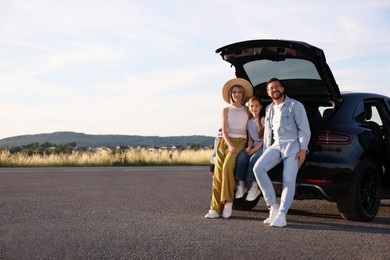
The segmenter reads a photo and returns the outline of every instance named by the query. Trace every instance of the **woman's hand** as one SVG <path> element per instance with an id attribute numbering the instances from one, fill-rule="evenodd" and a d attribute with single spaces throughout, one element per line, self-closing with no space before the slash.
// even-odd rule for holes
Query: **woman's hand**
<path id="1" fill-rule="evenodd" d="M 228 149 L 230 154 L 234 156 L 238 155 L 237 154 L 237 150 L 236 147 L 235 147 L 231 145 L 229 145 Z"/>

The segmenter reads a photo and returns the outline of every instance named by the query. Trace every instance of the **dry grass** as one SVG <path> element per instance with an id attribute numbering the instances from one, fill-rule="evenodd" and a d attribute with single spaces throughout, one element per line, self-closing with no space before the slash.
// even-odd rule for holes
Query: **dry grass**
<path id="1" fill-rule="evenodd" d="M 5 167 L 50 167 L 73 166 L 129 166 L 152 165 L 208 165 L 212 150 L 210 149 L 193 151 L 195 150 L 173 151 L 169 151 L 165 150 L 161 151 L 151 151 L 143 149 L 133 149 L 122 152 L 113 152 L 104 150 L 93 152 L 78 152 L 71 154 L 30 155 L 31 156 L 21 153 L 11 154 L 7 151 L 0 152 L 0 166 Z"/>

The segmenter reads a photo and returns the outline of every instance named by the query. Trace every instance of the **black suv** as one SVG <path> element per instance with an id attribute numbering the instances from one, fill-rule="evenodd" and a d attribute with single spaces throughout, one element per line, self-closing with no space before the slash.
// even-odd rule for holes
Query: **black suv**
<path id="1" fill-rule="evenodd" d="M 341 215 L 344 219 L 359 221 L 370 221 L 375 217 L 379 209 L 381 199 L 390 198 L 390 140 L 390 98 L 382 95 L 370 93 L 341 93 L 326 60 L 324 52 L 320 49 L 304 42 L 280 40 L 252 40 L 227 45 L 216 50 L 224 60 L 234 66 L 236 77 L 244 78 L 250 81 L 254 88 L 254 95 L 262 99 L 265 108 L 271 101 L 266 92 L 266 82 L 271 78 L 275 77 L 280 79 L 285 88 L 285 94 L 303 103 L 307 113 L 312 133 L 309 148 L 309 153 L 304 164 L 299 171 L 297 179 L 295 199 L 323 199 L 336 202 Z M 282 188 L 282 163 L 268 173 L 279 196 Z M 253 202 L 248 202 L 244 199 L 234 201 L 234 209 L 250 210 L 257 204 L 259 198 Z"/>

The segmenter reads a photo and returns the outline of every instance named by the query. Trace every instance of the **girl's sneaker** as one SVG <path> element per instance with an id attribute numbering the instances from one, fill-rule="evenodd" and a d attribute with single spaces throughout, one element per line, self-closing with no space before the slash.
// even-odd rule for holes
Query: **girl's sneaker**
<path id="1" fill-rule="evenodd" d="M 247 188 L 244 186 L 238 186 L 237 190 L 235 194 L 235 198 L 238 199 L 242 198 L 247 191 Z"/>
<path id="2" fill-rule="evenodd" d="M 258 188 L 254 188 L 252 187 L 249 191 L 247 196 L 246 199 L 248 201 L 254 201 L 261 193 L 261 192 Z"/>

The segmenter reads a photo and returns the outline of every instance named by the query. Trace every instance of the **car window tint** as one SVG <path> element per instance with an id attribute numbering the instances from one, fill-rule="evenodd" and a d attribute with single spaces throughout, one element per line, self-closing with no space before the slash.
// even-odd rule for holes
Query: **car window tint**
<path id="1" fill-rule="evenodd" d="M 305 60 L 297 59 L 287 59 L 283 61 L 258 60 L 246 63 L 244 66 L 244 68 L 249 78 L 253 85 L 257 85 L 263 83 L 267 81 L 273 77 L 279 78 L 280 80 L 289 79 L 309 79 L 320 80 L 320 77 L 314 64 L 309 61 Z"/>
<path id="2" fill-rule="evenodd" d="M 355 109 L 353 114 L 355 115 L 353 116 L 355 120 L 361 123 L 363 123 L 365 119 L 365 118 L 364 102 L 360 101 L 357 105 Z"/>

